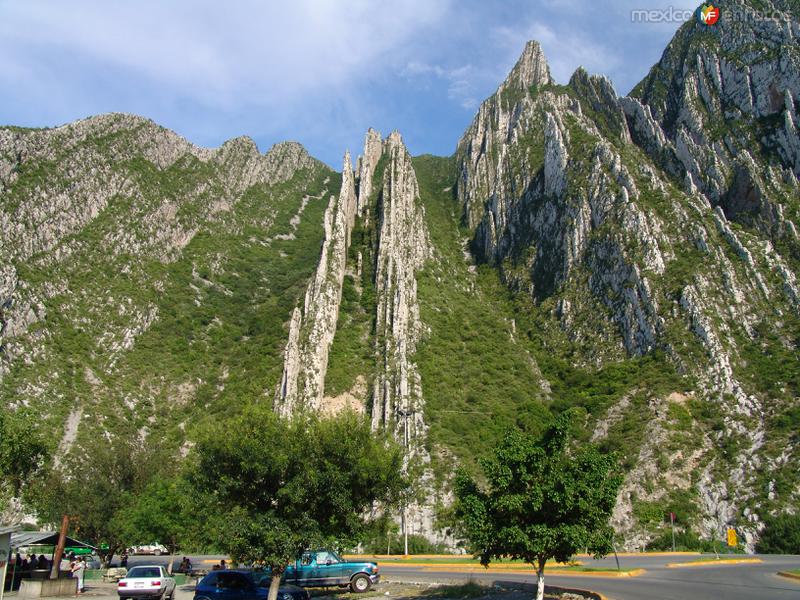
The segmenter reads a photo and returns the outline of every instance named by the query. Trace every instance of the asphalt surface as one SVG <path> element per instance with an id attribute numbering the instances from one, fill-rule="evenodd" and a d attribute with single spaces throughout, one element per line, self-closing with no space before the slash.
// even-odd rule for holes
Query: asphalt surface
<path id="1" fill-rule="evenodd" d="M 763 563 L 755 563 L 668 568 L 667 563 L 692 561 L 701 557 L 694 555 L 682 556 L 666 555 L 624 555 L 619 557 L 621 570 L 644 568 L 646 572 L 638 577 L 600 577 L 585 575 L 545 575 L 546 584 L 563 587 L 587 589 L 599 592 L 614 600 L 800 600 L 800 581 L 778 577 L 777 572 L 800 568 L 800 556 L 784 556 L 764 555 L 756 557 L 748 556 L 741 558 L 760 558 Z M 447 566 L 400 567 L 378 561 L 384 578 L 408 581 L 450 583 L 473 579 L 490 584 L 506 585 L 523 583 L 536 584 L 535 572 L 510 573 L 487 571 L 478 566 L 469 571 L 451 569 Z M 129 560 L 129 567 L 138 564 L 166 564 L 170 557 L 132 556 Z M 580 558 L 584 566 L 616 569 L 613 556 L 597 561 L 587 558 Z M 209 568 L 223 556 L 191 556 L 194 568 Z"/>
<path id="2" fill-rule="evenodd" d="M 643 556 L 619 556 L 620 566 L 623 570 L 643 568 L 647 572 L 637 577 L 606 577 L 545 575 L 545 583 L 556 586 L 586 589 L 600 592 L 615 600 L 789 600 L 800 600 L 800 582 L 776 576 L 778 571 L 800 568 L 800 556 L 760 556 L 764 563 L 738 564 L 672 568 L 666 567 L 667 563 L 695 560 L 698 556 Z M 380 568 L 383 574 L 390 577 L 411 577 L 420 581 L 462 581 L 471 577 L 490 584 L 527 583 L 532 585 L 536 583 L 535 573 L 495 573 L 478 567 L 470 573 L 448 572 L 446 566 L 439 571 L 398 568 L 386 564 Z M 616 568 L 613 557 L 598 561 L 582 558 L 583 566 Z"/>

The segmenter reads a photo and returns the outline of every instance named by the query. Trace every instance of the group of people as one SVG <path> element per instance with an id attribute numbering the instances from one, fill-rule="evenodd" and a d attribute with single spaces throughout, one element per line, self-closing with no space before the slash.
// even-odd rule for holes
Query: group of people
<path id="1" fill-rule="evenodd" d="M 23 558 L 18 552 L 15 557 L 14 564 L 16 573 L 15 577 L 19 579 L 32 576 L 24 574 L 34 571 L 50 571 L 52 566 L 51 561 L 46 558 L 43 554 L 38 556 L 31 554 Z M 68 574 L 67 576 L 77 579 L 77 593 L 81 593 L 85 590 L 84 581 L 84 577 L 87 566 L 84 557 L 77 557 L 73 552 L 69 555 L 64 555 L 59 564 L 59 572 Z"/>
<path id="2" fill-rule="evenodd" d="M 226 570 L 228 567 L 225 560 L 223 559 L 222 559 L 219 564 L 215 564 L 212 568 L 212 570 Z"/>
<path id="3" fill-rule="evenodd" d="M 35 554 L 30 554 L 23 558 L 18 552 L 15 557 L 15 564 L 17 569 L 21 571 L 44 570 L 49 570 L 51 565 L 49 560 L 42 554 L 37 558 Z"/>
<path id="4" fill-rule="evenodd" d="M 192 570 L 192 565 L 191 561 L 188 557 L 184 556 L 181 562 L 178 567 L 177 572 L 182 573 L 190 573 Z"/>

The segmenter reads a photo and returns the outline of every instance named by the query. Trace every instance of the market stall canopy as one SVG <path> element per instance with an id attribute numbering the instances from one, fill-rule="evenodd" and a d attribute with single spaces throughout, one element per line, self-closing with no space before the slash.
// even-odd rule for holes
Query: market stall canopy
<path id="1" fill-rule="evenodd" d="M 57 546 L 60 532 L 30 531 L 23 531 L 11 534 L 11 548 L 19 548 L 33 546 Z M 98 550 L 94 546 L 67 536 L 65 545 L 72 548 L 77 547 L 89 548 L 93 550 Z"/>

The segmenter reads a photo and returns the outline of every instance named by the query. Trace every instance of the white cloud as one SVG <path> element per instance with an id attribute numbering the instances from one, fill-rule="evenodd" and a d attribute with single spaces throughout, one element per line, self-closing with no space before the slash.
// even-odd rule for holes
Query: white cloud
<path id="1" fill-rule="evenodd" d="M 291 2 L 262 2 L 253 0 L 225 3 L 213 1 L 164 3 L 154 1 L 114 3 L 96 1 L 4 3 L 0 23 L 0 49 L 17 63 L 35 71 L 43 71 L 54 49 L 71 59 L 76 67 L 96 68 L 96 64 L 132 72 L 150 84 L 196 98 L 210 106 L 229 107 L 246 95 L 267 104 L 291 102 L 303 94 L 334 88 L 340 91 L 366 70 L 374 69 L 380 58 L 421 29 L 435 23 L 447 10 L 448 0 L 404 0 L 393 4 L 391 12 L 364 0 L 344 4 L 335 0 L 302 0 Z"/>

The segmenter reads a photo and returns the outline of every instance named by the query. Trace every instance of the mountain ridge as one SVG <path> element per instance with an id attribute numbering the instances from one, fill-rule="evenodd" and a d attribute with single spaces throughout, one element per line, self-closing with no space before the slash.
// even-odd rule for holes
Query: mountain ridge
<path id="1" fill-rule="evenodd" d="M 55 133 L 0 129 L 0 224 L 4 238 L 0 292 L 2 339 L 0 394 L 9 407 L 29 406 L 43 414 L 42 429 L 63 432 L 60 453 L 76 452 L 85 438 L 98 433 L 162 438 L 185 451 L 191 444 L 193 426 L 245 402 L 271 400 L 282 414 L 355 408 L 368 414 L 374 426 L 390 428 L 423 465 L 422 485 L 429 497 L 406 514 L 411 530 L 452 545 L 436 514 L 448 502 L 454 462 L 470 467 L 513 424 L 535 431 L 553 414 L 577 406 L 583 416 L 580 438 L 619 452 L 627 475 L 612 519 L 627 548 L 640 548 L 659 533 L 664 510 L 680 513 L 683 525 L 709 538 L 736 522 L 751 549 L 765 515 L 790 508 L 800 497 L 796 435 L 800 325 L 796 272 L 800 263 L 796 80 L 790 67 L 798 24 L 790 3 L 770 3 L 789 24 L 725 22 L 725 3 L 717 35 L 695 23 L 685 23 L 650 74 L 626 97 L 618 97 L 609 79 L 577 69 L 565 85 L 554 83 L 541 47 L 531 40 L 498 90 L 482 103 L 451 157 L 411 157 L 397 131 L 385 138 L 370 128 L 355 166 L 346 152 L 342 174 L 335 173 L 294 143 L 279 144 L 263 155 L 248 138 L 232 139 L 215 150 L 199 149 L 150 121 L 118 114 L 96 117 L 102 135 L 88 135 L 84 121 Z M 773 51 L 740 63 L 728 60 L 731 51 L 765 28 Z M 66 138 L 57 150 L 43 141 L 48 135 Z M 747 105 L 742 86 L 757 90 Z M 729 31 L 734 41 L 722 43 L 715 37 Z"/>

